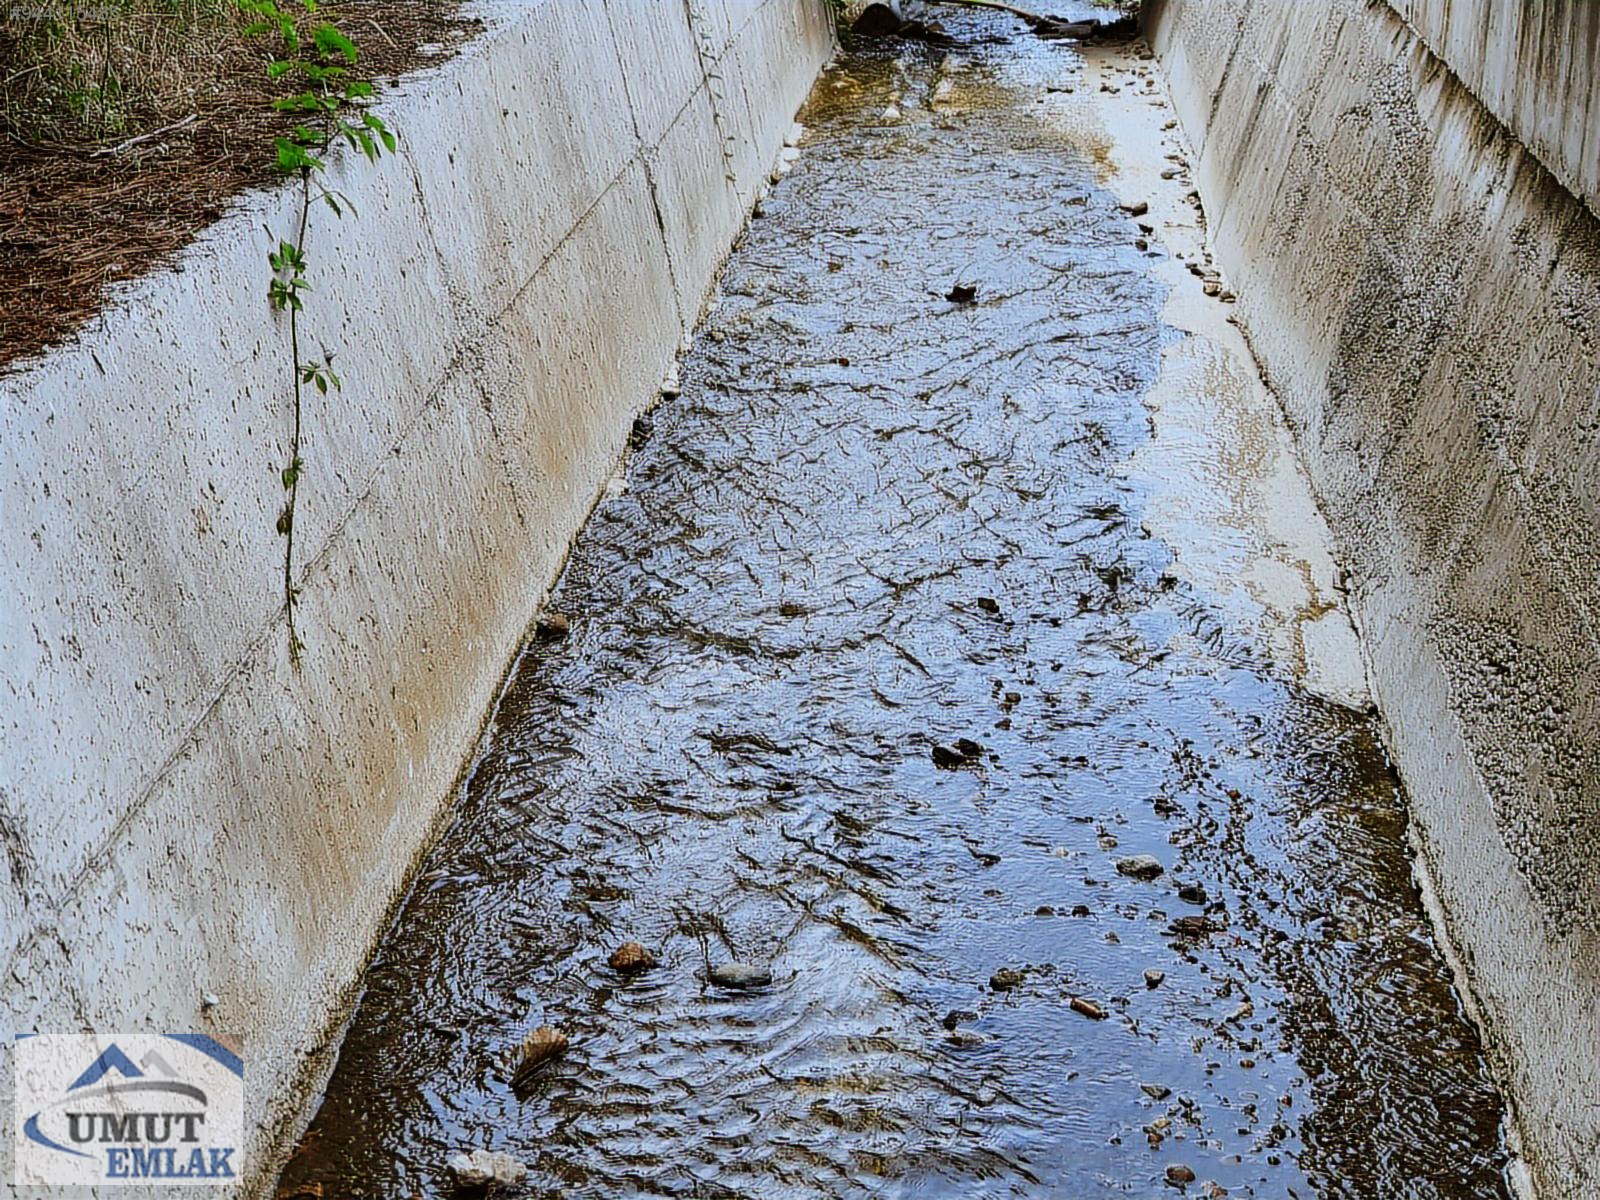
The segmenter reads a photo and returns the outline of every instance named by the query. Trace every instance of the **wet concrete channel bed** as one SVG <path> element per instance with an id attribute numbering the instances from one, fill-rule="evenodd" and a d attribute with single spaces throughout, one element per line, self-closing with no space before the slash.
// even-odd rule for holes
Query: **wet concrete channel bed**
<path id="1" fill-rule="evenodd" d="M 805 113 L 804 151 L 743 237 L 683 366 L 682 391 L 639 421 L 628 460 L 578 541 L 551 604 L 572 617 L 570 637 L 531 643 L 513 671 L 457 810 L 373 964 L 320 1112 L 283 1176 L 281 1194 L 448 1196 L 450 1155 L 487 1146 L 526 1162 L 533 1196 L 1201 1196 L 1486 1198 L 1504 1195 L 1500 1105 L 1409 876 L 1404 801 L 1370 711 L 1318 696 L 1302 663 L 1239 600 L 1238 578 L 1185 565 L 1191 543 L 1240 538 L 1222 514 L 1244 485 L 1197 470 L 1154 409 L 1164 371 L 1196 336 L 1168 323 L 1181 266 L 1122 206 L 1092 141 L 1042 114 L 1052 87 L 1160 109 L 1094 86 L 1136 71 L 1032 38 L 1003 15 L 951 15 L 954 51 L 911 45 L 852 47 L 822 78 Z M 530 1028 L 547 1022 L 569 1033 L 572 1045 L 517 1094 L 507 1055 Z M 771 968 L 772 983 L 746 991 L 714 987 L 707 969 L 732 959 Z M 636 938 L 660 956 L 656 969 L 626 978 L 606 965 L 615 946 Z M 1222 457 L 1242 474 L 1259 468 L 1260 449 Z M 1326 596 L 1313 615 L 1348 621 Z"/>

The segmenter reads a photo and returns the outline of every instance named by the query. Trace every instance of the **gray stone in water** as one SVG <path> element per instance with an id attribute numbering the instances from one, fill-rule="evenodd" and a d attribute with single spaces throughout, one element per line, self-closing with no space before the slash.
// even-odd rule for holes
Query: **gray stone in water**
<path id="1" fill-rule="evenodd" d="M 726 988 L 740 990 L 767 986 L 773 981 L 770 969 L 755 966 L 740 962 L 734 961 L 717 965 L 709 970 L 707 977 L 712 984 Z"/>
<path id="2" fill-rule="evenodd" d="M 1164 868 L 1158 859 L 1148 854 L 1141 854 L 1116 859 L 1115 865 L 1120 874 L 1146 881 L 1152 880 L 1164 873 Z"/>
<path id="3" fill-rule="evenodd" d="M 449 1159 L 447 1165 L 459 1185 L 467 1187 L 485 1187 L 490 1185 L 513 1186 L 523 1181 L 527 1174 L 527 1167 L 509 1154 L 479 1149 L 466 1153 L 458 1153 Z"/>

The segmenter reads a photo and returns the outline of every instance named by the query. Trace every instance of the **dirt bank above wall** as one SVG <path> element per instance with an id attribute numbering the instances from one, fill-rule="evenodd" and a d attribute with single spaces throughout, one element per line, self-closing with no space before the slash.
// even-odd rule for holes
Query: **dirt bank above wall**
<path id="1" fill-rule="evenodd" d="M 316 221 L 308 241 L 316 287 L 301 328 L 302 344 L 337 351 L 344 393 L 309 403 L 296 534 L 304 669 L 288 663 L 277 521 L 290 427 L 283 331 L 266 307 L 267 230 L 291 229 L 292 198 L 282 192 L 252 196 L 188 250 L 176 268 L 141 279 L 76 342 L 0 383 L 0 510 L 7 535 L 0 564 L 0 665 L 5 743 L 0 772 L 0 1014 L 9 1030 L 194 1031 L 238 1034 L 246 1043 L 248 1153 L 258 1171 L 297 1117 L 358 971 L 440 812 L 513 650 L 622 448 L 632 417 L 653 398 L 833 41 L 824 4 L 810 0 L 694 0 L 680 4 L 499 0 L 472 6 L 487 31 L 447 65 L 409 79 L 381 99 L 384 117 L 403 134 L 398 156 L 334 175 L 359 216 Z"/>
<path id="2" fill-rule="evenodd" d="M 1492 116 L 1390 8 L 1355 0 L 1169 0 L 1147 4 L 1148 28 L 1197 156 L 1197 184 L 1254 349 L 1286 406 L 1345 558 L 1394 752 L 1415 800 L 1415 829 L 1517 1113 L 1523 1144 L 1544 1197 L 1580 1197 L 1600 1190 L 1600 616 L 1600 221 Z"/>

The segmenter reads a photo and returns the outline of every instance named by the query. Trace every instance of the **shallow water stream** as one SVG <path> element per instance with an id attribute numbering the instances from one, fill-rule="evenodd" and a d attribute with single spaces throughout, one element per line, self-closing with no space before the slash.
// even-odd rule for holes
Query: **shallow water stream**
<path id="1" fill-rule="evenodd" d="M 801 156 L 749 227 L 683 366 L 683 392 L 639 421 L 628 461 L 581 536 L 551 604 L 573 618 L 566 641 L 532 643 L 513 672 L 457 811 L 376 958 L 320 1113 L 282 1180 L 285 1192 L 396 1197 L 449 1195 L 448 1156 L 473 1145 L 507 1150 L 530 1165 L 529 1195 L 602 1197 L 1027 1196 L 1500 1197 L 1502 1111 L 1409 877 L 1404 802 L 1371 714 L 1321 699 L 1222 587 L 1189 568 L 1153 498 L 1164 471 L 1150 396 L 1183 333 L 1165 320 L 1171 266 L 1104 186 L 1106 163 L 1036 111 L 1049 83 L 1083 70 L 1077 50 L 1034 40 L 1005 18 L 952 17 L 958 56 L 916 45 L 847 50 L 815 90 Z M 572 1046 L 521 1099 L 510 1088 L 507 1051 L 541 1022 L 566 1029 Z M 736 958 L 773 969 L 770 987 L 734 993 L 707 984 L 705 967 Z M 607 968 L 608 953 L 629 938 L 654 948 L 662 965 L 630 981 Z M 1197 495 L 1183 539 L 1234 539 Z M 1147 853 L 1164 868 L 1152 881 L 1119 872 L 1117 860 Z M 933 754 L 961 738 L 982 748 L 939 766 Z"/>

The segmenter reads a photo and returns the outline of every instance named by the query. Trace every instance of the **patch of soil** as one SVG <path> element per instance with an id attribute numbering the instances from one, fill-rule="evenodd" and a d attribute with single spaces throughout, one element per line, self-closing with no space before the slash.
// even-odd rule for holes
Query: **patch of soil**
<path id="1" fill-rule="evenodd" d="M 245 190 L 284 178 L 275 165 L 272 140 L 294 122 L 270 104 L 288 89 L 265 77 L 265 48 L 241 41 L 238 51 L 219 56 L 206 67 L 216 74 L 193 121 L 110 154 L 114 141 L 104 146 L 71 147 L 28 143 L 13 133 L 0 140 L 0 374 L 71 336 L 102 307 L 107 285 L 137 277 L 170 260 Z M 325 10 L 362 48 L 358 74 L 378 84 L 377 109 L 382 114 L 383 86 L 410 69 L 439 63 L 483 26 L 479 19 L 460 16 L 458 0 L 346 0 Z"/>

